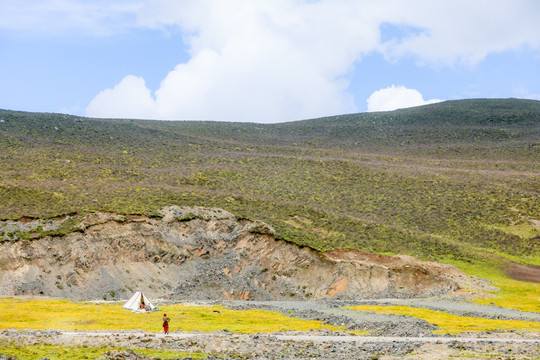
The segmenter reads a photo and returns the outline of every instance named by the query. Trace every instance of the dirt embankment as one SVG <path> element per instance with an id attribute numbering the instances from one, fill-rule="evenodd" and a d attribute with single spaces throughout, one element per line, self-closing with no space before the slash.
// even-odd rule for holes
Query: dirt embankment
<path id="1" fill-rule="evenodd" d="M 75 227 L 80 230 L 61 236 L 35 237 L 29 240 L 5 238 L 0 244 L 0 296 L 33 294 L 76 299 L 126 299 L 134 290 L 141 289 L 154 298 L 178 299 L 269 300 L 292 299 L 348 299 L 394 297 L 404 298 L 439 295 L 454 292 L 462 288 L 473 289 L 488 288 L 487 284 L 450 266 L 436 263 L 422 262 L 408 256 L 389 257 L 351 250 L 338 250 L 325 253 L 276 239 L 270 226 L 257 221 L 239 220 L 233 215 L 220 209 L 184 208 L 174 206 L 162 209 L 162 217 L 126 216 L 98 212 L 79 219 Z M 74 222 L 76 218 L 67 217 L 50 221 L 10 221 L 0 222 L 5 233 L 23 232 L 32 233 L 33 229 L 49 230 L 59 228 L 67 221 Z"/>

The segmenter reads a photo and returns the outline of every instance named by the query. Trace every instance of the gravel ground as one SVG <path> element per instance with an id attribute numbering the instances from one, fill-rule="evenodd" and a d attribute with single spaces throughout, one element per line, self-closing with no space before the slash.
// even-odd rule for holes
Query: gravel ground
<path id="1" fill-rule="evenodd" d="M 246 310 L 254 307 L 267 310 L 278 311 L 283 314 L 306 319 L 323 321 L 328 324 L 340 326 L 345 326 L 346 330 L 370 330 L 372 335 L 379 336 L 423 336 L 430 335 L 432 331 L 435 327 L 423 320 L 414 318 L 392 315 L 379 314 L 360 312 L 342 308 L 343 302 L 327 301 L 314 301 L 310 302 L 300 301 L 273 301 L 269 302 L 232 302 L 222 303 L 227 307 L 235 309 Z"/>
<path id="2" fill-rule="evenodd" d="M 164 349 L 192 352 L 199 351 L 226 359 L 240 358 L 249 359 L 370 359 L 385 358 L 392 359 L 422 354 L 427 359 L 432 359 L 441 354 L 452 355 L 468 353 L 467 358 L 480 359 L 484 357 L 498 359 L 507 353 L 513 356 L 508 359 L 532 359 L 540 356 L 540 338 L 532 339 L 501 337 L 477 338 L 471 337 L 363 337 L 327 331 L 307 332 L 283 332 L 271 334 L 236 334 L 224 332 L 202 333 L 190 333 L 174 332 L 168 335 L 147 333 L 139 331 L 98 332 L 20 331 L 5 331 L 0 334 L 0 340 L 13 342 L 21 346 L 46 343 L 89 346 L 112 345 L 118 347 Z M 117 352 L 102 359 L 147 359 L 132 353 Z"/>
<path id="3" fill-rule="evenodd" d="M 239 301 L 219 302 L 225 306 L 234 309 L 242 309 L 257 308 L 278 311 L 286 315 L 322 321 L 334 325 L 346 326 L 346 330 L 371 330 L 373 335 L 382 336 L 423 336 L 431 334 L 435 327 L 423 320 L 402 316 L 367 313 L 344 309 L 343 307 L 353 305 L 400 305 L 426 308 L 445 312 L 461 316 L 465 316 L 494 319 L 535 321 L 540 323 L 540 313 L 525 312 L 494 306 L 476 304 L 471 302 L 434 299 L 430 300 L 420 299 L 383 299 L 379 300 L 337 301 L 322 300 L 318 301 L 257 301 L 243 302 Z"/>
<path id="4" fill-rule="evenodd" d="M 377 305 L 400 305 L 426 308 L 445 312 L 461 316 L 467 316 L 494 319 L 519 320 L 532 321 L 540 321 L 540 313 L 526 312 L 494 306 L 481 305 L 469 302 L 461 302 L 445 300 L 406 299 L 382 299 L 374 301 L 369 300 L 363 301 L 355 301 L 355 304 L 362 305 L 366 305 L 370 304 Z"/>

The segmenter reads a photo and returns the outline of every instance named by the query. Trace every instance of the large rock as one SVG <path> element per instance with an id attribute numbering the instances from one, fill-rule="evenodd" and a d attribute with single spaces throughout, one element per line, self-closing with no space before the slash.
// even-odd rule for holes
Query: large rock
<path id="1" fill-rule="evenodd" d="M 152 358 L 140 355 L 136 353 L 132 350 L 128 349 L 124 351 L 113 350 L 109 351 L 102 356 L 96 359 L 97 360 L 154 360 L 158 358 Z"/>

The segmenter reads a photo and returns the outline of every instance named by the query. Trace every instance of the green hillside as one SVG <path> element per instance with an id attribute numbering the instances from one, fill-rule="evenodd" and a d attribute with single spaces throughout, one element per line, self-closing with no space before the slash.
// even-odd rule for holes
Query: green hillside
<path id="1" fill-rule="evenodd" d="M 91 119 L 58 114 L 29 113 L 0 110 L 0 218 L 45 217 L 102 210 L 124 213 L 155 214 L 158 208 L 172 204 L 222 207 L 242 217 L 264 220 L 275 228 L 279 237 L 319 249 L 354 248 L 381 253 L 406 253 L 425 259 L 474 261 L 479 259 L 488 261 L 505 259 L 540 265 L 540 238 L 537 225 L 540 218 L 540 101 L 503 99 L 452 101 L 398 111 L 344 115 L 272 125 L 248 123 L 202 122 L 176 122 Z M 8 234 L 12 237 L 26 237 L 30 234 Z"/>

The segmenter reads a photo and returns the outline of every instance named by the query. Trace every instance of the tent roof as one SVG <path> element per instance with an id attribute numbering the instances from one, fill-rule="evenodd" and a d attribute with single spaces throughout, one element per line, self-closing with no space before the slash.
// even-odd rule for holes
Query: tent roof
<path id="1" fill-rule="evenodd" d="M 152 304 L 149 299 L 145 296 L 143 292 L 139 291 L 136 291 L 133 295 L 122 307 L 122 308 L 134 311 L 138 311 L 142 308 L 140 308 L 142 302 L 144 302 L 145 306 L 149 306 L 152 311 L 158 310 L 157 309 L 157 307 Z"/>

